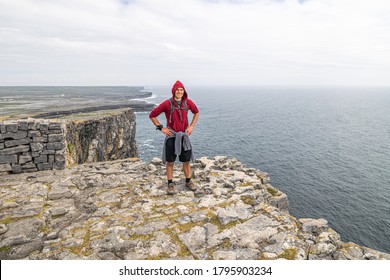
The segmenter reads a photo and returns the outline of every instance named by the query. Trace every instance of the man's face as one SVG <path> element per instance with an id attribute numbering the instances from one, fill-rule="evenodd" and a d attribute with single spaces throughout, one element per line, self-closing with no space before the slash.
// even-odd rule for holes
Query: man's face
<path id="1" fill-rule="evenodd" d="M 184 93 L 184 89 L 182 88 L 177 88 L 175 91 L 175 100 L 176 100 L 178 101 L 182 99 Z"/>

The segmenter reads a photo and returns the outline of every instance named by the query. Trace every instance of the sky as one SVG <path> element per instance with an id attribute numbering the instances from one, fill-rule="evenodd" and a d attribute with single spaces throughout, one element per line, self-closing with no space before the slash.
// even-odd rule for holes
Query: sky
<path id="1" fill-rule="evenodd" d="M 191 85 L 291 85 L 390 86 L 390 1 L 386 0 L 200 0 L 19 0 L 0 0 L 0 86 L 35 85 L 139 85 L 143 86 L 172 85 L 177 79 Z"/>

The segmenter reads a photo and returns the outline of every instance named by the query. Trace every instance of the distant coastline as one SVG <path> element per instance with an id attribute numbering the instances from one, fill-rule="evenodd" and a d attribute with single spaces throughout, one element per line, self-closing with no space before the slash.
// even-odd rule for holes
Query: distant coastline
<path id="1" fill-rule="evenodd" d="M 107 86 L 103 87 L 85 86 L 81 87 L 67 86 L 63 87 L 59 86 L 22 86 L 8 87 L 0 87 L 0 107 L 1 109 L 0 120 L 22 119 L 27 117 L 42 118 L 59 118 L 80 113 L 87 113 L 104 110 L 112 110 L 126 108 L 131 108 L 135 112 L 152 110 L 153 105 L 143 99 L 152 97 L 153 93 L 140 86 L 119 86 L 113 87 Z"/>

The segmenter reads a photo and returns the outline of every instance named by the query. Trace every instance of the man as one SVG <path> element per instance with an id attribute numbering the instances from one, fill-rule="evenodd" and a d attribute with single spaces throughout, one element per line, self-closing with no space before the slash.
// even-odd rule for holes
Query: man
<path id="1" fill-rule="evenodd" d="M 158 130 L 159 130 L 166 135 L 163 150 L 163 163 L 166 163 L 166 169 L 168 184 L 167 193 L 171 195 L 175 194 L 175 186 L 173 182 L 173 168 L 177 155 L 179 155 L 179 160 L 183 165 L 183 169 L 186 180 L 186 187 L 195 192 L 196 187 L 191 180 L 191 173 L 190 160 L 193 160 L 192 148 L 189 137 L 192 133 L 195 125 L 199 117 L 199 110 L 193 101 L 188 99 L 188 95 L 183 84 L 179 81 L 176 81 L 172 88 L 172 98 L 164 101 L 150 113 L 149 117 Z M 167 121 L 167 127 L 163 127 L 160 123 L 157 118 L 161 113 L 165 113 Z M 191 123 L 188 126 L 188 111 L 191 111 L 194 115 Z"/>

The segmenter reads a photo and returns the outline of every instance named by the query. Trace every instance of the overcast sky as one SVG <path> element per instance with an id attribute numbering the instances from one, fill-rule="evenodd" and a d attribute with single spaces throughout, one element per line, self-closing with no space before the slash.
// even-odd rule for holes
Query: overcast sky
<path id="1" fill-rule="evenodd" d="M 179 1 L 165 0 L 0 0 L 0 85 L 170 85 L 178 79 L 192 85 L 390 85 L 390 1 L 386 0 L 241 0 L 183 0 Z"/>

